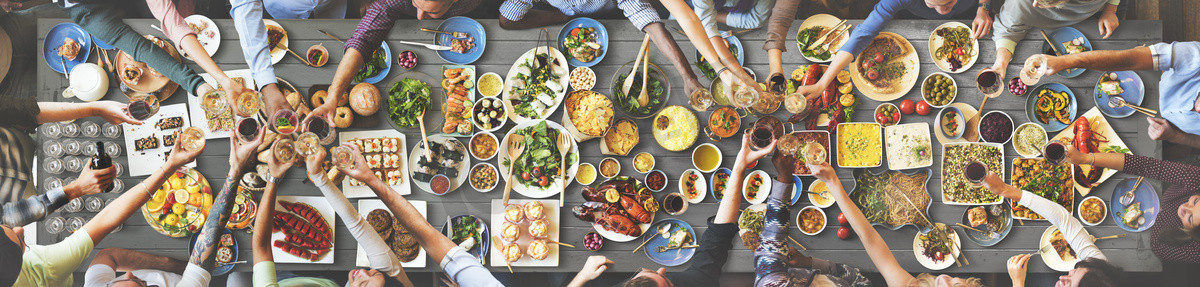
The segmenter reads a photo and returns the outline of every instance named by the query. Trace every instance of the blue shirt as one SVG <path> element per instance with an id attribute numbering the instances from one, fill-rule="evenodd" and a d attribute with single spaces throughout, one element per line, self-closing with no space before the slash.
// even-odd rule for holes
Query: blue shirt
<path id="1" fill-rule="evenodd" d="M 1159 104 L 1162 116 L 1176 126 L 1182 131 L 1191 134 L 1200 134 L 1200 114 L 1194 110 L 1196 101 L 1200 92 L 1200 42 L 1175 42 L 1171 43 L 1160 43 L 1150 46 L 1155 70 L 1163 71 L 1158 88 L 1160 93 Z"/>
<path id="2" fill-rule="evenodd" d="M 344 19 L 346 12 L 346 0 L 264 0 L 265 11 L 275 19 Z"/>
<path id="3" fill-rule="evenodd" d="M 734 28 L 745 29 L 753 29 L 761 27 L 768 19 L 774 6 L 775 0 L 727 0 L 722 7 L 715 7 L 714 0 L 691 0 L 691 3 L 703 26 L 709 38 L 719 36 L 716 18 L 717 12 L 724 11 L 728 12 L 726 20 L 727 25 Z M 742 1 L 756 1 L 748 10 L 735 12 L 730 11 L 738 5 Z"/>
<path id="4" fill-rule="evenodd" d="M 927 19 L 949 19 L 960 14 L 968 9 L 977 8 L 977 3 L 972 0 L 958 0 L 950 12 L 944 16 L 934 9 L 927 6 L 923 0 L 881 0 L 864 22 L 854 29 L 846 43 L 842 45 L 839 51 L 844 51 L 856 56 L 866 48 L 889 21 L 895 18 L 899 12 L 906 10 L 916 16 Z"/>
<path id="5" fill-rule="evenodd" d="M 544 2 L 556 8 L 566 16 L 586 16 L 594 14 L 610 12 L 619 9 L 623 11 L 625 16 L 640 30 L 650 23 L 661 22 L 661 18 L 648 0 L 541 0 L 537 2 Z M 515 21 L 521 20 L 529 10 L 533 8 L 535 0 L 506 0 L 499 8 L 500 15 L 508 20 Z"/>
<path id="6" fill-rule="evenodd" d="M 263 0 L 231 0 L 231 6 L 230 14 L 234 21 L 243 55 L 251 71 L 254 83 L 258 85 L 258 89 L 277 82 L 268 48 L 267 30 L 263 21 Z"/>

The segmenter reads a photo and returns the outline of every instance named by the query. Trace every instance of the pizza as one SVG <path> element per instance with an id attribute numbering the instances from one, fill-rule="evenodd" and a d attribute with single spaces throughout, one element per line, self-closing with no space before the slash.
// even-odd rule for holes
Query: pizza
<path id="1" fill-rule="evenodd" d="M 919 67 L 914 58 L 914 50 L 909 42 L 897 34 L 882 31 L 858 56 L 852 67 L 856 80 L 860 79 L 867 85 L 859 84 L 859 88 L 870 94 L 887 95 L 906 92 L 915 83 Z"/>

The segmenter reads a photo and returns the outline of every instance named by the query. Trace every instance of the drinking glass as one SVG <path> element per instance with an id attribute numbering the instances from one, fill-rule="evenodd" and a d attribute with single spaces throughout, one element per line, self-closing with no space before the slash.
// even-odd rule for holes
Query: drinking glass
<path id="1" fill-rule="evenodd" d="M 320 140 L 316 134 L 312 132 L 303 132 L 294 142 L 294 149 L 301 155 L 306 157 L 316 152 L 316 149 L 321 148 L 319 142 Z"/>
<path id="2" fill-rule="evenodd" d="M 983 163 L 981 161 L 973 160 L 964 167 L 964 178 L 968 180 L 969 185 L 972 187 L 978 187 L 982 186 L 982 182 L 988 173 L 987 166 Z"/>
<path id="3" fill-rule="evenodd" d="M 69 233 L 73 233 L 82 228 L 85 222 L 82 217 L 74 216 L 67 219 L 66 230 Z"/>
<path id="4" fill-rule="evenodd" d="M 759 94 L 754 88 L 738 85 L 734 90 L 732 98 L 733 105 L 739 108 L 748 108 L 756 104 L 759 100 Z"/>
<path id="5" fill-rule="evenodd" d="M 68 137 L 77 137 L 79 134 L 79 125 L 74 122 L 69 123 L 64 123 L 59 125 L 62 127 L 62 132 L 63 136 Z"/>
<path id="6" fill-rule="evenodd" d="M 100 132 L 100 128 L 98 124 L 94 122 L 90 121 L 84 121 L 80 126 L 81 131 L 83 136 L 89 138 L 98 136 Z"/>
<path id="7" fill-rule="evenodd" d="M 45 181 L 43 186 L 43 190 L 50 191 L 48 190 L 53 190 L 59 188 L 63 186 L 62 180 L 56 177 L 47 177 Z"/>
<path id="8" fill-rule="evenodd" d="M 257 114 L 261 106 L 261 99 L 258 93 L 253 91 L 248 91 L 239 95 L 237 99 L 238 108 L 237 111 L 237 115 L 244 117 L 251 117 Z"/>
<path id="9" fill-rule="evenodd" d="M 61 143 L 57 141 L 47 141 L 43 146 L 43 155 L 47 157 L 58 157 L 64 155 L 64 149 Z"/>
<path id="10" fill-rule="evenodd" d="M 272 148 L 275 158 L 281 162 L 291 162 L 296 158 L 297 154 L 296 150 L 294 148 L 294 140 L 287 138 L 282 138 L 277 140 Z"/>
<path id="11" fill-rule="evenodd" d="M 72 213 L 77 212 L 79 212 L 83 207 L 83 199 L 81 198 L 76 198 L 71 200 L 63 207 L 64 211 Z"/>
<path id="12" fill-rule="evenodd" d="M 275 131 L 284 135 L 290 135 L 296 130 L 299 123 L 296 114 L 290 110 L 282 109 L 277 111 L 270 121 L 271 126 L 275 128 Z"/>
<path id="13" fill-rule="evenodd" d="M 58 158 L 48 158 L 43 162 L 44 168 L 45 166 L 46 171 L 52 174 L 59 174 L 63 172 L 64 168 L 64 164 L 62 160 Z"/>
<path id="14" fill-rule="evenodd" d="M 1045 75 L 1048 69 L 1047 64 L 1047 56 L 1044 54 L 1039 54 L 1028 57 L 1026 60 L 1019 75 L 1020 78 L 1023 83 L 1030 86 L 1037 84 L 1040 80 L 1041 77 Z"/>
<path id="15" fill-rule="evenodd" d="M 115 170 L 115 176 L 122 176 L 124 167 L 120 163 L 114 162 L 113 162 L 113 166 Z"/>
<path id="16" fill-rule="evenodd" d="M 48 219 L 47 219 L 45 223 L 46 231 L 51 234 L 54 235 L 61 233 L 65 230 L 66 224 L 66 220 L 59 216 L 54 216 Z"/>
<path id="17" fill-rule="evenodd" d="M 82 151 L 82 145 L 79 141 L 72 139 L 67 139 L 62 141 L 64 150 L 66 154 L 71 155 L 79 155 Z"/>
<path id="18" fill-rule="evenodd" d="M 42 124 L 39 129 L 43 131 L 43 135 L 51 139 L 55 139 L 59 138 L 62 134 L 62 129 L 60 124 L 55 122 L 50 123 Z"/>
<path id="19" fill-rule="evenodd" d="M 67 171 L 72 172 L 80 172 L 83 168 L 85 162 L 82 157 L 74 156 L 70 156 L 66 158 L 64 165 Z"/>
<path id="20" fill-rule="evenodd" d="M 121 128 L 117 125 L 109 123 L 104 123 L 101 129 L 104 137 L 111 138 L 115 138 L 119 137 L 121 132 Z"/>
<path id="21" fill-rule="evenodd" d="M 90 196 L 86 201 L 84 205 L 86 211 L 91 212 L 99 212 L 105 205 L 104 200 L 97 196 Z"/>
<path id="22" fill-rule="evenodd" d="M 1052 164 L 1056 165 L 1060 164 L 1065 160 L 1066 156 L 1065 152 L 1067 143 L 1060 139 L 1056 139 L 1047 143 L 1043 148 L 1042 153 L 1046 161 Z"/>
<path id="23" fill-rule="evenodd" d="M 202 109 L 208 114 L 215 115 L 223 114 L 229 110 L 228 100 L 226 99 L 227 95 L 224 91 L 215 89 L 201 96 Z"/>
<path id="24" fill-rule="evenodd" d="M 182 131 L 180 135 L 184 149 L 191 151 L 196 151 L 204 148 L 206 141 L 204 131 L 197 127 L 193 126 L 189 126 Z"/>
<path id="25" fill-rule="evenodd" d="M 670 193 L 664 197 L 663 203 L 669 206 L 664 208 L 666 212 L 670 215 L 679 215 L 685 212 L 688 208 L 689 203 L 681 194 L 677 193 Z M 673 210 L 675 204 L 679 204 L 678 210 Z"/>
<path id="26" fill-rule="evenodd" d="M 331 144 L 335 141 L 336 130 L 331 121 L 323 117 L 314 116 L 310 116 L 305 118 L 303 126 L 305 127 L 305 131 L 313 133 L 317 136 L 321 145 L 326 145 Z"/>
<path id="27" fill-rule="evenodd" d="M 980 71 L 977 75 L 976 81 L 977 87 L 987 98 L 995 98 L 1001 94 L 1004 86 L 1004 80 L 993 70 L 989 68 Z"/>
<path id="28" fill-rule="evenodd" d="M 159 109 L 159 101 L 156 96 L 148 94 L 137 94 L 130 96 L 130 100 L 127 106 L 127 111 L 129 115 L 138 120 L 145 120 L 156 114 Z"/>
<path id="29" fill-rule="evenodd" d="M 120 193 L 124 191 L 124 187 L 123 180 L 119 179 L 114 179 L 113 181 L 112 190 L 108 192 L 111 193 Z"/>
<path id="30" fill-rule="evenodd" d="M 237 131 L 238 139 L 244 142 L 248 142 L 254 140 L 258 132 L 261 127 L 260 123 L 253 117 L 247 117 L 239 119 L 237 126 Z"/>
<path id="31" fill-rule="evenodd" d="M 714 102 L 713 96 L 709 90 L 705 89 L 699 89 L 692 93 L 689 99 L 689 104 L 694 110 L 699 111 L 706 111 L 713 106 Z"/>
<path id="32" fill-rule="evenodd" d="M 97 154 L 97 150 L 94 144 L 86 144 L 86 145 L 82 145 L 82 154 L 89 157 L 98 155 Z"/>
<path id="33" fill-rule="evenodd" d="M 354 168 L 356 162 L 354 156 L 354 152 L 350 147 L 343 145 L 338 145 L 340 146 L 333 147 L 330 152 L 333 160 L 336 166 L 342 169 L 350 169 Z"/>
<path id="34" fill-rule="evenodd" d="M 120 156 L 122 150 L 120 145 L 114 142 L 105 142 L 104 145 L 104 149 L 106 153 L 107 154 L 111 157 L 116 157 Z"/>

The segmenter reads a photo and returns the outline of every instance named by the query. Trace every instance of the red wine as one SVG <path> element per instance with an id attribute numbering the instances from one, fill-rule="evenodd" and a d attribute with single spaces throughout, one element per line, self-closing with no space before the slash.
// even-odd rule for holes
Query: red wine
<path id="1" fill-rule="evenodd" d="M 253 141 L 260 127 L 258 122 L 252 118 L 245 118 L 238 122 L 238 133 L 242 140 L 247 141 Z"/>
<path id="2" fill-rule="evenodd" d="M 977 79 L 977 83 L 981 86 L 986 87 L 990 87 L 996 84 L 997 78 L 997 73 L 990 71 L 985 71 L 980 73 Z"/>
<path id="3" fill-rule="evenodd" d="M 323 139 L 329 135 L 329 125 L 324 119 L 320 118 L 315 118 L 309 122 L 308 130 L 316 134 L 319 139 Z"/>
<path id="4" fill-rule="evenodd" d="M 752 135 L 752 140 L 756 147 L 760 148 L 764 148 L 769 145 L 774 136 L 770 128 L 766 125 L 762 125 L 755 128 Z"/>
<path id="5" fill-rule="evenodd" d="M 666 211 L 669 213 L 675 213 L 680 211 L 683 207 L 683 200 L 682 196 L 668 196 L 666 199 Z"/>
<path id="6" fill-rule="evenodd" d="M 987 167 L 983 163 L 975 161 L 968 164 L 965 169 L 965 175 L 968 180 L 974 182 L 978 182 L 982 181 L 987 174 Z"/>
<path id="7" fill-rule="evenodd" d="M 91 169 L 101 169 L 108 168 L 112 166 L 112 160 L 110 156 L 106 152 L 104 148 L 103 142 L 99 141 L 95 142 L 96 150 L 97 154 L 91 158 Z M 110 192 L 114 187 L 110 184 L 103 192 Z"/>
<path id="8" fill-rule="evenodd" d="M 128 110 L 131 116 L 138 120 L 146 120 L 152 115 L 151 110 L 150 104 L 145 101 L 141 100 L 137 100 L 129 103 Z"/>
<path id="9" fill-rule="evenodd" d="M 1043 152 L 1047 160 L 1055 163 L 1060 162 L 1064 159 L 1065 155 L 1065 147 L 1062 143 L 1058 142 L 1051 142 L 1045 146 Z"/>

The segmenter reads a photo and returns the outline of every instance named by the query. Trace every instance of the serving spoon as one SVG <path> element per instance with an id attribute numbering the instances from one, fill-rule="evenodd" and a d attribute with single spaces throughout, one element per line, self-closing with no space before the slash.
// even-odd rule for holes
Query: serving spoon
<path id="1" fill-rule="evenodd" d="M 668 222 L 661 225 L 655 234 L 649 237 L 641 244 L 630 253 L 635 253 L 643 247 L 656 236 L 663 235 L 667 234 L 671 228 L 672 224 Z"/>
<path id="2" fill-rule="evenodd" d="M 423 107 L 417 116 L 417 120 L 419 124 L 421 132 L 422 139 L 424 146 L 425 153 L 425 157 L 431 161 L 433 160 L 431 154 L 431 148 L 429 144 L 428 138 L 425 125 L 423 118 L 425 114 L 427 109 L 426 107 Z"/>
<path id="3" fill-rule="evenodd" d="M 631 96 L 628 93 L 634 83 L 633 79 L 637 66 L 641 64 L 643 57 L 647 50 L 650 37 L 648 33 L 647 33 L 644 38 L 638 54 L 637 59 L 631 69 L 629 76 L 627 76 L 623 82 L 621 93 L 625 98 Z"/>

